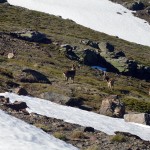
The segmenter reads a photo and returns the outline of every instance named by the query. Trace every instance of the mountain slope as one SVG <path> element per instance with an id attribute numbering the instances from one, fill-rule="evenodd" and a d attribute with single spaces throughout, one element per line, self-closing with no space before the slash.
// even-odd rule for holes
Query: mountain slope
<path id="1" fill-rule="evenodd" d="M 44 0 L 46 1 L 42 2 L 39 0 L 34 1 L 30 0 L 26 1 L 22 0 L 19 1 L 15 0 L 9 0 L 10 4 L 21 6 L 30 9 L 48 13 L 53 14 L 57 16 L 61 16 L 66 19 L 71 19 L 77 23 L 90 28 L 110 35 L 117 36 L 122 39 L 144 45 L 150 46 L 150 25 L 144 20 L 138 18 L 133 16 L 132 12 L 120 5 L 111 2 L 107 0 L 100 0 L 102 1 L 97 0 L 93 1 L 94 0 L 88 0 L 88 2 L 85 0 L 77 0 L 71 1 L 65 0 L 61 1 L 57 0 L 53 1 L 54 0 Z"/>

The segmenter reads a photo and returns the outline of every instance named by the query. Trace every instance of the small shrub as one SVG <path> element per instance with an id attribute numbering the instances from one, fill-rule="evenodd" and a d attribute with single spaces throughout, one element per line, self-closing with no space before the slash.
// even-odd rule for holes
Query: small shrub
<path id="1" fill-rule="evenodd" d="M 54 137 L 64 141 L 66 140 L 66 137 L 63 133 L 59 132 L 55 132 L 53 135 Z"/>
<path id="2" fill-rule="evenodd" d="M 34 124 L 35 126 L 41 129 L 46 132 L 49 132 L 50 130 L 51 129 L 47 126 L 42 124 Z"/>
<path id="3" fill-rule="evenodd" d="M 70 136 L 74 139 L 84 138 L 85 136 L 83 132 L 81 131 L 73 131 L 72 135 Z"/>
<path id="4" fill-rule="evenodd" d="M 112 143 L 113 142 L 125 142 L 126 140 L 125 136 L 119 134 L 117 134 L 115 135 L 111 138 Z"/>

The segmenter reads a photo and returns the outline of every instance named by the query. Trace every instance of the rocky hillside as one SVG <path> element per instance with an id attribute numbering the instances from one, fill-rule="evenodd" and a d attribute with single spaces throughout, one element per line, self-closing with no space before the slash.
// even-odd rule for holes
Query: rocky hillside
<path id="1" fill-rule="evenodd" d="M 150 113 L 150 104 L 148 92 L 150 85 L 150 59 L 150 48 L 122 40 L 117 37 L 109 36 L 103 33 L 97 32 L 79 25 L 68 19 L 65 20 L 60 17 L 29 10 L 23 8 L 11 6 L 8 4 L 0 4 L 0 64 L 0 92 L 13 91 L 18 87 L 23 87 L 29 95 L 39 97 L 48 92 L 53 93 L 56 98 L 54 101 L 62 104 L 62 102 L 57 101 L 58 97 L 66 97 L 73 98 L 75 102 L 79 102 L 81 107 L 98 113 L 102 100 L 109 95 L 118 95 L 125 104 L 126 108 L 126 112 L 145 112 Z M 96 144 L 97 139 L 101 138 L 99 145 L 106 142 L 106 150 L 108 145 L 114 145 L 114 149 L 127 145 L 126 148 L 131 149 L 132 141 L 136 141 L 135 149 L 140 147 L 136 145 L 141 144 L 140 149 L 144 149 L 141 141 L 134 137 L 130 138 L 128 135 L 128 144 L 124 143 L 119 145 L 109 140 L 110 137 L 96 131 L 96 134 L 90 135 L 92 133 L 85 133 L 86 135 L 81 134 L 82 138 L 73 139 L 68 139 L 66 140 L 80 148 L 86 148 L 92 145 L 92 141 Z M 99 65 L 107 69 L 110 77 L 115 79 L 115 85 L 113 91 L 107 88 L 107 83 L 103 78 L 103 72 L 89 66 Z M 61 74 L 74 64 L 81 67 L 77 68 L 74 83 L 70 80 L 66 82 Z M 41 120 L 35 122 L 28 116 L 20 116 L 18 113 L 16 116 L 25 120 L 30 123 L 42 128 L 46 128 L 46 132 L 50 133 L 55 131 L 52 126 L 51 128 L 41 124 Z M 57 126 L 61 127 L 61 131 L 65 132 L 64 128 L 67 127 L 80 130 L 82 128 L 75 125 L 61 124 L 60 120 Z M 47 117 L 48 122 L 53 122 L 58 121 Z M 86 138 L 90 140 L 90 145 L 87 141 Z M 55 136 L 61 136 L 59 132 Z M 0 109 L 7 111 L 4 107 Z M 80 144 L 77 146 L 77 141 Z M 85 143 L 88 144 L 84 147 Z"/>

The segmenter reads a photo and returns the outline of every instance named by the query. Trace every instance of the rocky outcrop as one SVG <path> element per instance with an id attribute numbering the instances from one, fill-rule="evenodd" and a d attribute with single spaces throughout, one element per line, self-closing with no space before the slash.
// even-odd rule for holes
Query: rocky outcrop
<path id="1" fill-rule="evenodd" d="M 109 52 L 114 52 L 114 47 L 111 43 L 107 42 L 100 42 L 99 45 L 99 47 L 102 53 L 103 52 L 105 54 Z"/>
<path id="2" fill-rule="evenodd" d="M 93 48 L 99 49 L 99 43 L 91 40 L 85 39 L 83 40 L 81 40 L 80 43 L 85 45 L 90 46 Z"/>
<path id="3" fill-rule="evenodd" d="M 31 42 L 46 43 L 48 44 L 51 43 L 51 40 L 46 37 L 46 35 L 37 31 L 29 30 L 23 30 L 21 31 L 11 32 L 10 35 L 16 38 L 17 38 Z"/>
<path id="4" fill-rule="evenodd" d="M 101 107 L 100 108 L 100 112 L 99 110 L 100 114 L 102 114 L 108 116 L 122 118 L 125 113 L 125 107 L 124 103 L 120 102 L 120 100 L 119 100 L 117 95 L 112 95 L 108 97 L 103 100 L 102 101 Z"/>
<path id="5" fill-rule="evenodd" d="M 21 111 L 27 109 L 25 108 L 29 108 L 25 102 L 21 101 L 16 101 L 13 103 L 5 104 L 5 106 L 10 108 L 16 111 Z"/>
<path id="6" fill-rule="evenodd" d="M 145 6 L 143 2 L 139 1 L 134 1 L 136 2 L 126 2 L 122 5 L 125 7 L 131 10 L 135 11 L 139 10 L 143 10 Z"/>
<path id="7" fill-rule="evenodd" d="M 27 90 L 21 87 L 18 87 L 16 88 L 11 92 L 13 92 L 19 95 L 24 95 L 24 96 L 28 95 L 28 92 L 26 91 Z"/>
<path id="8" fill-rule="evenodd" d="M 74 98 L 70 97 L 60 94 L 52 92 L 44 92 L 46 93 L 42 93 L 40 96 L 40 98 L 41 98 L 52 101 L 53 102 L 60 104 L 74 107 L 78 107 L 82 105 L 82 99 Z"/>
<path id="9" fill-rule="evenodd" d="M 41 73 L 35 70 L 29 69 L 23 69 L 25 70 L 21 70 L 23 71 L 16 76 L 17 80 L 19 80 L 21 82 L 37 83 L 44 83 L 51 84 L 51 83 L 47 77 Z"/>
<path id="10" fill-rule="evenodd" d="M 125 114 L 124 116 L 124 120 L 127 122 L 133 122 L 141 124 L 150 125 L 150 114 L 144 113 L 140 113 L 136 114 Z"/>

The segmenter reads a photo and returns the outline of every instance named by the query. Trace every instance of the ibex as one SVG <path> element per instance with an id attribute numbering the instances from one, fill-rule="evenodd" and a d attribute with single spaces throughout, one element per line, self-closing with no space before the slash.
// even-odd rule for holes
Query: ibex
<path id="1" fill-rule="evenodd" d="M 104 74 L 103 78 L 104 77 L 103 79 L 107 81 L 108 88 L 111 90 L 115 89 L 114 88 L 114 85 L 115 79 L 110 78 L 106 73 L 105 71 Z"/>
<path id="2" fill-rule="evenodd" d="M 74 84 L 74 80 L 76 73 L 76 66 L 73 64 L 71 69 L 64 72 L 63 74 L 67 82 L 70 77 L 73 82 Z"/>

